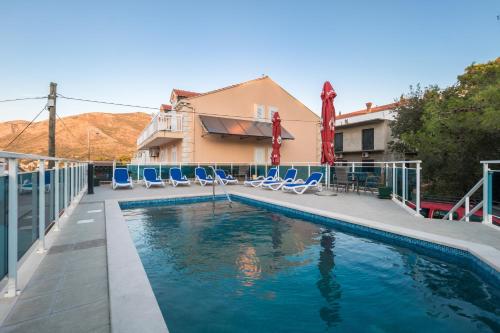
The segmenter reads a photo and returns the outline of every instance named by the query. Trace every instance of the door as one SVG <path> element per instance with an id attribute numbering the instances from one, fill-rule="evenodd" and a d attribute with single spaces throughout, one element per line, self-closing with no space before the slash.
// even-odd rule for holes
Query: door
<path id="1" fill-rule="evenodd" d="M 177 147 L 173 147 L 171 153 L 171 161 L 172 163 L 176 163 L 177 161 Z"/>
<path id="2" fill-rule="evenodd" d="M 266 162 L 266 151 L 265 147 L 255 147 L 254 156 L 254 162 L 258 164 L 265 164 Z"/>

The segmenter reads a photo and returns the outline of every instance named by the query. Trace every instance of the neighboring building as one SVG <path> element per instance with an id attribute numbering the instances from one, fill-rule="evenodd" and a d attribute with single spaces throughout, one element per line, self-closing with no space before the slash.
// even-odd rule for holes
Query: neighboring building
<path id="1" fill-rule="evenodd" d="M 134 162 L 189 163 L 223 162 L 248 163 L 270 163 L 272 127 L 271 119 L 273 114 L 278 111 L 282 120 L 282 135 L 281 162 L 318 162 L 320 158 L 320 118 L 308 108 L 267 76 L 257 79 L 204 93 L 173 89 L 170 98 L 171 105 L 162 105 L 161 110 L 152 120 L 137 140 L 138 152 Z"/>
<path id="2" fill-rule="evenodd" d="M 338 161 L 357 162 L 369 162 L 394 160 L 395 156 L 388 148 L 388 143 L 392 140 L 390 124 L 394 119 L 393 109 L 397 104 L 395 103 L 373 107 L 371 103 L 366 103 L 366 109 L 361 110 L 345 114 L 340 114 L 336 116 L 335 150 Z"/>

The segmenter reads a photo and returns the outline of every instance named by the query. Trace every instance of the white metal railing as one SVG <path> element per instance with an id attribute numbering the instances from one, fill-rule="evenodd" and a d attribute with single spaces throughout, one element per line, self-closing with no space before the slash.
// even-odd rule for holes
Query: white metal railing
<path id="1" fill-rule="evenodd" d="M 142 132 L 139 136 L 137 140 L 137 145 L 140 146 L 147 140 L 156 133 L 160 131 L 177 132 L 181 132 L 183 129 L 183 118 L 182 114 L 172 114 L 160 112 L 161 113 L 156 114 L 152 120 Z"/>
<path id="2" fill-rule="evenodd" d="M 453 207 L 442 219 L 446 219 L 453 220 L 454 213 L 464 205 L 464 213 L 460 221 L 464 221 L 469 222 L 471 216 L 475 214 L 478 210 L 482 208 L 483 217 L 482 222 L 488 224 L 493 225 L 492 202 L 492 174 L 495 172 L 499 172 L 500 170 L 493 170 L 488 167 L 491 165 L 496 164 L 500 164 L 500 160 L 493 160 L 489 161 L 481 161 L 483 168 L 483 176 L 467 194 L 461 199 Z M 482 186 L 482 200 L 475 206 L 471 210 L 470 203 L 470 199 Z"/>
<path id="3" fill-rule="evenodd" d="M 416 216 L 420 216 L 421 204 L 421 161 L 418 160 L 414 161 L 394 161 L 372 162 L 338 162 L 334 166 L 349 166 L 351 172 L 355 172 L 360 168 L 377 168 L 384 179 L 386 186 L 391 188 L 393 201 L 397 203 Z M 172 166 L 185 167 L 191 167 L 204 166 L 208 168 L 212 166 L 216 168 L 224 166 L 228 167 L 231 173 L 238 168 L 244 167 L 248 168 L 247 175 L 257 175 L 261 170 L 266 174 L 271 165 L 262 163 L 236 162 L 211 162 L 166 162 L 162 163 L 154 162 L 145 164 L 141 163 L 131 163 L 126 165 L 130 171 L 137 170 L 146 165 L 159 168 L 160 176 L 162 168 L 168 168 Z M 318 162 L 283 162 L 278 168 L 278 172 L 285 172 L 288 167 L 302 168 L 302 173 L 306 172 L 309 177 L 312 171 L 317 171 L 319 167 L 324 174 L 322 182 L 328 189 L 330 186 L 330 180 L 331 176 L 334 171 L 334 167 L 327 166 Z M 413 200 L 408 196 L 411 182 L 415 191 Z M 142 176 L 139 171 L 135 176 L 138 183 Z M 410 172 L 414 177 L 410 183 Z"/>
<path id="4" fill-rule="evenodd" d="M 8 190 L 7 194 L 8 208 L 7 221 L 8 225 L 7 248 L 7 283 L 5 289 L 5 297 L 13 297 L 19 294 L 18 285 L 18 226 L 19 210 L 18 196 L 22 185 L 18 181 L 18 175 L 26 173 L 18 172 L 19 160 L 33 160 L 38 161 L 38 169 L 33 172 L 38 172 L 38 202 L 32 202 L 32 211 L 38 211 L 38 238 L 32 246 L 38 246 L 37 254 L 46 252 L 45 244 L 46 218 L 45 214 L 47 189 L 45 182 L 46 172 L 53 172 L 49 191 L 54 191 L 54 199 L 48 208 L 54 212 L 54 220 L 49 222 L 54 224 L 54 231 L 60 231 L 60 218 L 66 218 L 74 208 L 77 202 L 86 189 L 87 179 L 87 163 L 79 161 L 36 155 L 0 151 L 0 158 L 6 159 L 8 168 L 6 175 L 8 182 Z M 50 161 L 53 165 L 53 169 L 47 171 L 44 164 Z M 61 182 L 59 175 L 62 166 L 65 182 Z M 36 190 L 36 185 L 31 183 L 31 191 Z M 61 195 L 63 205 L 60 207 Z M 62 217 L 60 215 L 61 211 L 65 211 Z M 63 190 L 60 189 L 60 184 L 63 184 Z M 6 214 L 7 212 L 0 212 Z"/>

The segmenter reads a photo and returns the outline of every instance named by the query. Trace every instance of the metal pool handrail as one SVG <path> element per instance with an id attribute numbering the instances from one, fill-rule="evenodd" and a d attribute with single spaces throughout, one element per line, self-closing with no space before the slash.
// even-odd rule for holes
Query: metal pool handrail
<path id="1" fill-rule="evenodd" d="M 229 205 L 231 206 L 232 201 L 227 191 L 226 190 L 225 185 L 219 175 L 218 176 L 215 169 L 213 166 L 209 166 L 212 170 L 214 174 L 214 177 L 212 183 L 213 195 L 213 199 L 215 202 L 215 183 L 217 179 L 218 178 L 224 192 L 228 201 L 229 201 Z"/>

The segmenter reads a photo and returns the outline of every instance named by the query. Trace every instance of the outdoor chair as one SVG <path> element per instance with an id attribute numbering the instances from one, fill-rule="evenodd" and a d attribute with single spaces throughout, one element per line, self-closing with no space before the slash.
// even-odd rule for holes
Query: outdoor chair
<path id="1" fill-rule="evenodd" d="M 262 176 L 257 177 L 256 179 L 250 180 L 245 181 L 244 184 L 245 186 L 260 187 L 266 181 L 274 181 L 278 179 L 278 169 L 276 168 L 272 168 L 268 170 L 268 173 L 266 177 Z"/>
<path id="2" fill-rule="evenodd" d="M 150 188 L 152 186 L 161 186 L 165 187 L 165 184 L 161 178 L 159 178 L 156 172 L 156 169 L 152 168 L 144 168 L 143 171 L 143 177 L 146 188 Z"/>
<path id="3" fill-rule="evenodd" d="M 284 186 L 288 184 L 294 184 L 297 173 L 297 169 L 293 168 L 289 168 L 291 169 L 288 169 L 283 178 L 278 178 L 277 180 L 273 180 L 265 181 L 262 184 L 262 188 L 269 189 L 276 191 L 280 189 Z"/>
<path id="4" fill-rule="evenodd" d="M 300 179 L 293 183 L 282 186 L 282 190 L 285 192 L 289 191 L 293 192 L 297 194 L 302 194 L 308 190 L 315 189 L 313 190 L 321 191 L 322 189 L 321 184 L 321 180 L 324 175 L 320 172 L 312 172 L 305 182 Z"/>
<path id="5" fill-rule="evenodd" d="M 353 179 L 353 175 L 348 173 L 350 172 L 348 167 L 335 167 L 335 173 L 332 186 L 333 185 L 337 186 L 336 187 L 337 192 L 339 191 L 339 187 L 343 187 L 344 188 L 347 193 L 348 191 L 350 186 L 353 185 L 357 185 L 357 180 Z"/>
<path id="6" fill-rule="evenodd" d="M 195 183 L 197 182 L 202 186 L 208 185 L 206 184 L 212 185 L 214 181 L 212 177 L 213 176 L 207 175 L 206 169 L 202 167 L 197 167 L 195 170 Z"/>
<path id="7" fill-rule="evenodd" d="M 238 182 L 238 180 L 231 175 L 226 175 L 225 171 L 222 169 L 216 169 L 216 173 L 217 177 L 215 180 L 217 182 L 223 182 L 221 183 L 225 185 L 227 184 L 231 185 L 232 184 L 237 184 Z"/>
<path id="8" fill-rule="evenodd" d="M 113 190 L 114 190 L 120 187 L 124 187 L 133 188 L 132 178 L 129 176 L 127 168 L 115 168 L 112 181 L 112 186 Z"/>
<path id="9" fill-rule="evenodd" d="M 176 167 L 172 168 L 170 168 L 169 173 L 169 180 L 171 184 L 175 187 L 179 185 L 190 185 L 190 181 L 187 179 L 185 175 L 182 175 L 182 172 L 180 168 Z"/>

